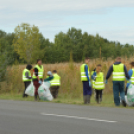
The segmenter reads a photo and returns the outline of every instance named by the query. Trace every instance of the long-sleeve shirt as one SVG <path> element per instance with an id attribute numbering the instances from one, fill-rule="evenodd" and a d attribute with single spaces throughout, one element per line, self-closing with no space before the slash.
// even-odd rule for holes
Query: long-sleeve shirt
<path id="1" fill-rule="evenodd" d="M 25 74 L 26 78 L 31 79 L 32 79 L 32 77 L 28 75 L 30 74 L 27 72 Z"/>
<path id="2" fill-rule="evenodd" d="M 88 71 L 88 65 L 85 65 L 85 71 L 88 81 L 90 81 Z"/>
<path id="3" fill-rule="evenodd" d="M 44 78 L 44 82 L 51 81 L 54 77 L 55 76 L 51 76 L 45 79 Z"/>
<path id="4" fill-rule="evenodd" d="M 95 81 L 95 76 L 98 74 L 94 71 L 91 77 L 93 81 L 94 79 Z"/>
<path id="5" fill-rule="evenodd" d="M 133 73 L 133 70 L 131 68 L 128 72 L 129 77 L 131 78 Z M 126 87 L 129 88 L 127 87 L 131 84 L 129 83 L 127 83 Z M 127 80 L 128 80 L 128 79 L 127 78 Z"/>
<path id="6" fill-rule="evenodd" d="M 34 72 L 37 77 L 38 75 L 38 69 L 36 68 L 34 68 Z"/>
<path id="7" fill-rule="evenodd" d="M 113 65 L 109 68 L 109 70 L 107 74 L 106 79 L 108 79 L 111 75 L 113 71 Z M 124 70 L 126 78 L 129 80 L 130 78 L 127 71 L 125 64 L 124 66 Z M 114 64 L 116 65 L 121 64 L 121 62 L 115 62 Z"/>

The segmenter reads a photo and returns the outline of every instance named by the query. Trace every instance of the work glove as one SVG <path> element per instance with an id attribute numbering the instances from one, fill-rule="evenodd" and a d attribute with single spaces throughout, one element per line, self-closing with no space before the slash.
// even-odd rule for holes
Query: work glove
<path id="1" fill-rule="evenodd" d="M 105 80 L 105 84 L 108 84 L 108 80 Z"/>
<path id="2" fill-rule="evenodd" d="M 38 83 L 41 84 L 42 84 L 42 81 L 40 79 Z"/>
<path id="3" fill-rule="evenodd" d="M 89 87 L 91 87 L 91 81 L 89 81 Z"/>
<path id="4" fill-rule="evenodd" d="M 97 76 L 93 75 L 90 77 L 94 80 L 97 78 L 95 77 Z"/>
<path id="5" fill-rule="evenodd" d="M 129 81 L 130 85 L 132 82 L 130 79 Z"/>

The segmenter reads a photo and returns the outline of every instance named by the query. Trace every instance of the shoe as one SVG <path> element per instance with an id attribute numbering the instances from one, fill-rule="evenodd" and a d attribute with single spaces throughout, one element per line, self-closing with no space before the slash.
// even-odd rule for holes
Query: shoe
<path id="1" fill-rule="evenodd" d="M 85 95 L 83 96 L 84 104 L 87 104 L 87 97 Z"/>
<path id="2" fill-rule="evenodd" d="M 34 97 L 35 102 L 36 101 L 38 100 L 37 95 L 34 96 Z"/>
<path id="3" fill-rule="evenodd" d="M 87 104 L 90 104 L 90 95 L 87 95 Z"/>
<path id="4" fill-rule="evenodd" d="M 123 99 L 122 101 L 122 105 L 125 107 L 126 107 L 126 103 Z"/>

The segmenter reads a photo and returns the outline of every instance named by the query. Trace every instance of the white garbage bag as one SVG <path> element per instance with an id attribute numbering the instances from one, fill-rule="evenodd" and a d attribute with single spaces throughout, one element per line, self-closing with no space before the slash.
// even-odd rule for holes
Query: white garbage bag
<path id="1" fill-rule="evenodd" d="M 134 104 L 134 85 L 132 84 L 130 84 L 128 88 L 127 93 L 126 101 L 128 105 L 129 106 L 133 106 Z"/>
<path id="2" fill-rule="evenodd" d="M 26 88 L 25 93 L 26 94 L 30 96 L 34 96 L 35 90 L 35 88 L 32 81 L 31 84 Z"/>
<path id="3" fill-rule="evenodd" d="M 133 103 L 128 101 L 127 99 L 127 95 L 125 95 L 125 100 L 127 105 L 129 106 L 133 106 Z"/>
<path id="4" fill-rule="evenodd" d="M 53 99 L 53 98 L 49 89 L 51 84 L 49 83 L 51 82 L 43 82 L 42 84 L 38 89 L 38 94 L 40 99 L 43 100 L 52 101 Z"/>

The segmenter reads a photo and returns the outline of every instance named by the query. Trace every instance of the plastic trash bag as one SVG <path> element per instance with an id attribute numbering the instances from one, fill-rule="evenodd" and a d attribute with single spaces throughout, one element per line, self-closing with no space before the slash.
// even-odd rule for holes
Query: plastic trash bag
<path id="1" fill-rule="evenodd" d="M 127 96 L 126 94 L 125 96 L 125 100 L 127 105 L 130 106 L 134 106 L 134 104 L 133 103 L 128 101 Z"/>
<path id="2" fill-rule="evenodd" d="M 134 85 L 132 84 L 130 84 L 127 91 L 126 104 L 127 102 L 128 106 L 134 106 Z"/>
<path id="3" fill-rule="evenodd" d="M 49 89 L 51 84 L 50 82 L 43 82 L 42 84 L 38 89 L 38 94 L 40 99 L 43 100 L 52 101 L 53 99 L 53 98 Z"/>
<path id="4" fill-rule="evenodd" d="M 35 88 L 32 81 L 31 84 L 26 88 L 25 93 L 26 94 L 30 96 L 34 96 L 35 90 Z"/>

